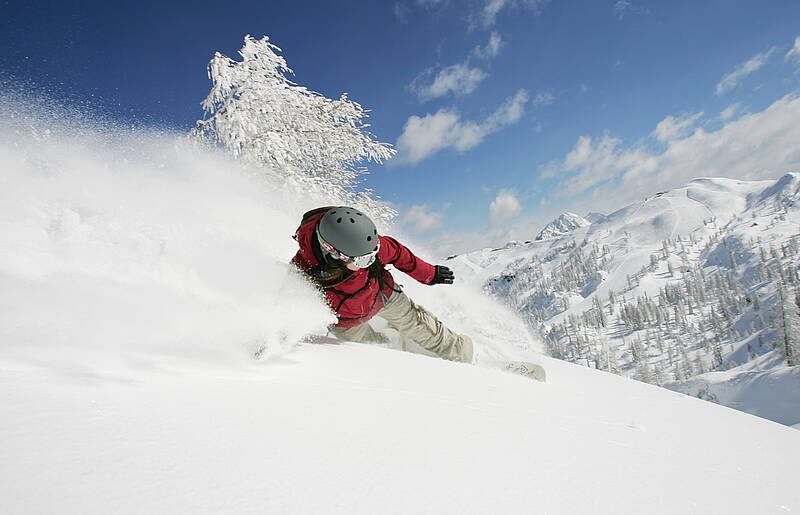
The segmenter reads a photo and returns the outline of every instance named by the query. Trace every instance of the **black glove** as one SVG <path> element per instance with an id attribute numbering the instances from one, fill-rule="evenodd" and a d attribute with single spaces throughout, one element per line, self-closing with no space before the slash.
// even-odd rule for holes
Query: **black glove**
<path id="1" fill-rule="evenodd" d="M 430 285 L 439 284 L 453 284 L 454 280 L 454 274 L 447 266 L 439 265 L 435 265 L 435 274 L 433 279 L 430 283 Z"/>

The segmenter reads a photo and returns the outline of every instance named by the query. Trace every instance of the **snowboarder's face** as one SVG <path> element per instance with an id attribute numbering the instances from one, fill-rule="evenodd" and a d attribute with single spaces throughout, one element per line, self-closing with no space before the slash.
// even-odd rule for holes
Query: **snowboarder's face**
<path id="1" fill-rule="evenodd" d="M 352 262 L 348 262 L 346 265 L 346 268 L 352 271 L 357 271 L 361 269 L 353 263 Z"/>

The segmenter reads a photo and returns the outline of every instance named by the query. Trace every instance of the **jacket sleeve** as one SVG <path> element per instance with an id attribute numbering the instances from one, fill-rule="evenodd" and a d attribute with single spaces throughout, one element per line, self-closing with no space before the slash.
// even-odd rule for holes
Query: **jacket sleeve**
<path id="1" fill-rule="evenodd" d="M 405 273 L 423 284 L 430 284 L 434 277 L 435 273 L 435 267 L 414 255 L 411 251 L 392 237 L 380 235 L 380 248 L 378 256 L 384 265 L 391 264 L 397 269 Z"/>
<path id="2" fill-rule="evenodd" d="M 301 251 L 298 251 L 292 259 L 291 259 L 290 263 L 297 267 L 299 270 L 303 271 L 307 270 L 311 267 L 309 263 L 304 258 Z"/>

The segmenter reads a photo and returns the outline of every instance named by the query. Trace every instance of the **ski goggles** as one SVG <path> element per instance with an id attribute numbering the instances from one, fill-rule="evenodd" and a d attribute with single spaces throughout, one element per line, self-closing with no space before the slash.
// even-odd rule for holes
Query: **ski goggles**
<path id="1" fill-rule="evenodd" d="M 356 266 L 360 268 L 366 268 L 374 263 L 379 249 L 379 243 L 374 250 L 368 254 L 352 258 L 351 262 Z"/>
<path id="2" fill-rule="evenodd" d="M 375 260 L 380 246 L 380 242 L 377 243 L 373 251 L 365 255 L 353 257 L 345 255 L 337 250 L 332 246 L 322 239 L 322 237 L 318 235 L 318 241 L 323 248 L 332 258 L 343 261 L 345 263 L 351 263 L 360 268 L 368 268 Z"/>

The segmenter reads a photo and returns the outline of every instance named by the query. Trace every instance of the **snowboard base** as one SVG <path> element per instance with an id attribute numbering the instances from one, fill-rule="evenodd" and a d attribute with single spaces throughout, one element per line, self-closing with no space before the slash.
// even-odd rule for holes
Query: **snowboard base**
<path id="1" fill-rule="evenodd" d="M 478 361 L 478 366 L 500 370 L 530 378 L 542 382 L 546 382 L 546 373 L 544 369 L 541 365 L 532 362 L 522 361 L 490 360 Z"/>

